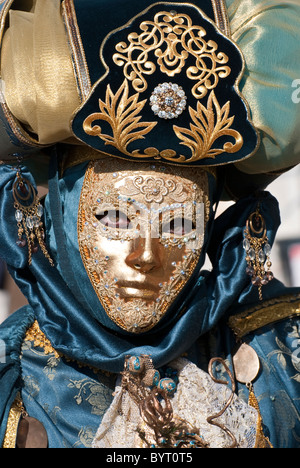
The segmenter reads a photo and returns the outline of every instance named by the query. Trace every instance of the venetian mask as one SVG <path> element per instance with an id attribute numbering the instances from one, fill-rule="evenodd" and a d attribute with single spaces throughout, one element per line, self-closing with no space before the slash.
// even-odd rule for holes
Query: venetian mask
<path id="1" fill-rule="evenodd" d="M 89 278 L 99 299 L 109 318 L 122 329 L 134 333 L 141 333 L 152 329 L 164 316 L 171 305 L 187 283 L 198 264 L 204 240 L 205 227 L 209 216 L 208 177 L 206 172 L 199 169 L 167 167 L 160 165 L 131 163 L 110 158 L 89 163 L 84 182 L 79 205 L 78 234 L 80 253 Z"/>

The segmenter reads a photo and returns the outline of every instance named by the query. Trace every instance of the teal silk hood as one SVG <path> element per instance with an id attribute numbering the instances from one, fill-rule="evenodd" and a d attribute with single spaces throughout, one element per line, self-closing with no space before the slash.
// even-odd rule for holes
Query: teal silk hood
<path id="1" fill-rule="evenodd" d="M 247 218 L 256 208 L 259 200 L 268 230 L 268 237 L 272 244 L 280 221 L 277 201 L 267 192 L 241 200 L 227 211 L 215 224 L 209 223 L 202 255 L 195 272 L 162 321 L 152 330 L 137 336 L 119 329 L 106 315 L 91 285 L 79 254 L 77 245 L 77 211 L 86 164 L 68 170 L 60 181 L 54 167 L 49 179 L 49 193 L 45 202 L 45 216 L 50 250 L 57 266 L 50 268 L 41 251 L 33 256 L 32 266 L 28 266 L 26 249 L 20 249 L 15 243 L 15 232 L 13 204 L 11 192 L 15 174 L 13 169 L 2 166 L 3 195 L 1 233 L 2 241 L 0 255 L 6 258 L 10 272 L 23 293 L 27 298 L 41 329 L 57 351 L 75 360 L 113 372 L 121 372 L 126 354 L 150 353 L 156 365 L 162 365 L 188 350 L 198 338 L 217 324 L 227 311 L 239 303 L 257 302 L 258 290 L 252 287 L 249 277 L 245 274 L 246 264 L 243 248 L 243 233 Z M 214 266 L 211 272 L 201 272 L 207 250 Z M 274 280 L 264 293 L 268 297 L 278 292 L 278 284 Z M 215 177 L 211 176 L 210 185 L 214 194 Z M 24 169 L 24 174 L 32 181 L 31 175 Z"/>

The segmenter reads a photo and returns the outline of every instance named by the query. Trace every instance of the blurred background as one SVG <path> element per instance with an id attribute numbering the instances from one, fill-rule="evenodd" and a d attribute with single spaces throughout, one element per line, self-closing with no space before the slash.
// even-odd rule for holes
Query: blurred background
<path id="1" fill-rule="evenodd" d="M 273 265 L 272 270 L 275 276 L 287 286 L 295 286 L 300 287 L 300 165 L 282 176 L 267 188 L 279 201 L 281 213 L 282 223 L 278 233 L 276 242 L 272 250 L 271 258 Z M 5 265 L 0 258 L 0 323 L 12 313 L 28 302 L 26 300 L 7 273 Z M 231 203 L 222 203 L 219 210 L 222 211 L 228 207 Z"/>

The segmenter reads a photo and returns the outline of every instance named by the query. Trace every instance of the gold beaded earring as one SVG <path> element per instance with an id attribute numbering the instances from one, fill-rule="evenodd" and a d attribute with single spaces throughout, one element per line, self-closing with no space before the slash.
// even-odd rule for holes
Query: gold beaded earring
<path id="1" fill-rule="evenodd" d="M 43 224 L 41 220 L 44 210 L 34 188 L 28 179 L 23 177 L 21 171 L 20 166 L 17 167 L 16 179 L 13 185 L 13 191 L 15 214 L 15 218 L 17 222 L 18 230 L 18 239 L 16 243 L 20 247 L 28 246 L 28 264 L 31 265 L 32 261 L 32 255 L 38 251 L 38 246 L 40 247 L 43 253 L 48 260 L 51 266 L 55 266 L 48 252 L 44 241 L 45 235 Z"/>
<path id="2" fill-rule="evenodd" d="M 246 272 L 251 278 L 252 284 L 258 287 L 260 300 L 262 300 L 262 286 L 268 284 L 274 277 L 274 276 L 270 269 L 272 265 L 272 263 L 270 259 L 271 249 L 267 235 L 266 223 L 259 210 L 259 204 L 257 208 L 248 218 L 244 232 L 244 236 L 243 247 L 246 253 L 246 258 L 247 264 Z"/>

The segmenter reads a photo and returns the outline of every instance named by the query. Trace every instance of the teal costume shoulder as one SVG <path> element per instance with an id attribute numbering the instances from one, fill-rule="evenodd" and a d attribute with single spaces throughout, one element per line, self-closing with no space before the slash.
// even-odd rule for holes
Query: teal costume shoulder
<path id="1" fill-rule="evenodd" d="M 69 361 L 58 355 L 44 337 L 41 332 L 37 333 L 37 326 L 32 325 L 33 315 L 29 306 L 13 315 L 4 325 L 4 331 L 9 329 L 14 339 L 12 343 L 5 339 L 6 349 L 6 356 L 1 365 L 1 394 L 10 396 L 7 402 L 1 398 L 1 409 L 3 413 L 1 427 L 1 438 L 4 448 L 14 448 L 16 441 L 16 433 L 21 414 L 17 402 L 21 401 L 27 412 L 33 417 L 42 422 L 47 431 L 49 448 L 89 448 L 91 444 L 103 415 L 112 401 L 112 395 L 115 384 L 115 376 L 87 366 L 82 366 L 78 363 Z M 14 409 L 14 418 L 10 415 Z M 72 414 L 71 420 L 68 414 Z"/>

